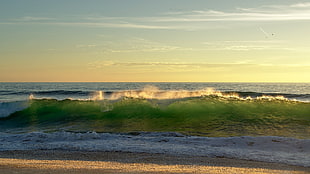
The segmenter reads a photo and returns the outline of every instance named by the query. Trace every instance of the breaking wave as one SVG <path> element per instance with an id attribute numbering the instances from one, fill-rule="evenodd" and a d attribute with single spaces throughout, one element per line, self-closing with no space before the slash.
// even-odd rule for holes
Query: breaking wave
<path id="1" fill-rule="evenodd" d="M 253 97 L 241 95 L 237 93 L 224 93 L 209 89 L 197 91 L 162 91 L 152 87 L 134 91 L 100 92 L 95 93 L 88 99 L 78 100 L 70 99 L 62 100 L 38 98 L 31 96 L 24 106 L 18 109 L 19 111 L 10 114 L 6 117 L 0 118 L 0 131 L 11 131 L 16 130 L 24 132 L 39 131 L 57 131 L 61 130 L 79 132 L 91 131 L 100 132 L 131 132 L 136 131 L 159 132 L 177 132 L 190 135 L 209 136 L 217 137 L 222 136 L 278 136 L 302 138 L 310 138 L 310 103 L 301 102 L 288 99 L 282 96 L 268 96 L 266 95 Z"/>

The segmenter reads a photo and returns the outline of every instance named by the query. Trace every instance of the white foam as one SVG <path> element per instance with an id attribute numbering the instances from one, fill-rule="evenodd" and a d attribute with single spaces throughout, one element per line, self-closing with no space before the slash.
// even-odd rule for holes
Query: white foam
<path id="1" fill-rule="evenodd" d="M 96 132 L 82 133 L 60 132 L 50 133 L 34 132 L 32 133 L 16 134 L 0 133 L 0 150 L 34 150 L 39 149 L 54 150 L 52 149 L 67 150 L 94 151 L 115 151 L 136 152 L 159 153 L 178 155 L 203 156 L 214 157 L 223 157 L 281 163 L 310 167 L 310 140 L 268 136 L 260 137 L 224 137 L 212 138 L 208 137 L 186 136 L 175 133 L 139 133 L 139 135 L 121 134 L 95 133 Z"/>

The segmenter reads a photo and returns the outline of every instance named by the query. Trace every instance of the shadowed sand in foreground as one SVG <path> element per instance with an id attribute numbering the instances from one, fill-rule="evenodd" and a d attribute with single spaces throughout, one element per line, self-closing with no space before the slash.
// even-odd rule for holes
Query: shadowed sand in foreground
<path id="1" fill-rule="evenodd" d="M 23 173 L 48 173 L 52 174 L 67 173 L 129 173 L 209 173 L 286 173 L 298 174 L 305 173 L 310 173 L 310 168 L 295 166 L 273 163 L 260 162 L 252 161 L 221 158 L 195 157 L 187 156 L 176 156 L 160 154 L 137 153 L 115 152 L 88 152 L 66 151 L 48 151 L 41 150 L 37 151 L 6 151 L 0 152 L 0 174 Z"/>

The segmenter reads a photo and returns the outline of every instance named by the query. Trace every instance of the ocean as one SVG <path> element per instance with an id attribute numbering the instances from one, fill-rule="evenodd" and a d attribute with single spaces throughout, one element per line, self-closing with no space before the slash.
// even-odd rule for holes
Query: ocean
<path id="1" fill-rule="evenodd" d="M 145 83 L 120 83 L 0 83 L 0 150 L 31 150 L 40 149 L 53 150 L 114 151 L 164 153 L 186 155 L 234 158 L 283 163 L 310 167 L 310 83 Z"/>

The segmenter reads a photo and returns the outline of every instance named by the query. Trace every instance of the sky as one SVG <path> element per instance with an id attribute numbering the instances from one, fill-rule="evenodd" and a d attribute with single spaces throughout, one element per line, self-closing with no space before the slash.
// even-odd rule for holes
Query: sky
<path id="1" fill-rule="evenodd" d="M 162 0 L 24 0 L 0 0 L 0 82 L 310 82 L 310 1 L 299 0 Z"/>

